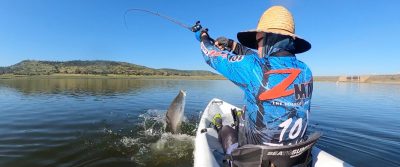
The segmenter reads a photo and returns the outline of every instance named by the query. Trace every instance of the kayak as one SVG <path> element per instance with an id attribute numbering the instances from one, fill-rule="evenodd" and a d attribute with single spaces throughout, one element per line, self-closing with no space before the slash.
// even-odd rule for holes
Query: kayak
<path id="1" fill-rule="evenodd" d="M 214 115 L 218 113 L 222 115 L 222 125 L 232 125 L 234 122 L 231 112 L 231 109 L 239 109 L 239 108 L 219 99 L 213 98 L 209 103 L 202 114 L 198 127 L 196 134 L 195 142 L 194 159 L 194 167 L 216 167 L 223 166 L 223 161 L 225 156 L 223 150 L 222 146 L 218 139 L 218 134 L 216 130 L 212 127 L 211 121 Z M 313 145 L 311 153 L 312 155 L 312 167 L 352 167 L 349 164 L 320 149 Z"/>

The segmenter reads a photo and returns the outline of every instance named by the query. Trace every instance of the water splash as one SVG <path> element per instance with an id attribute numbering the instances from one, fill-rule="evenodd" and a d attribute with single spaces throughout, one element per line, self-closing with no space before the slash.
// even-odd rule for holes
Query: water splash
<path id="1" fill-rule="evenodd" d="M 126 147 L 131 147 L 135 145 L 136 144 L 138 144 L 139 140 L 136 138 L 130 138 L 125 136 L 119 141 Z"/>
<path id="2" fill-rule="evenodd" d="M 165 120 L 165 116 L 166 110 L 148 110 L 146 113 L 139 115 L 139 119 L 140 117 L 142 119 L 141 126 L 143 127 L 143 131 L 144 135 L 149 136 L 159 136 L 165 132 L 166 123 Z"/>
<path id="3" fill-rule="evenodd" d="M 124 131 L 115 130 L 108 128 L 103 129 L 104 138 L 99 140 L 106 143 L 96 144 L 97 146 L 104 145 L 108 152 L 112 151 L 123 155 L 137 166 L 167 166 L 171 164 L 181 164 L 181 166 L 187 166 L 193 163 L 194 137 L 196 131 L 198 119 L 198 115 L 189 115 L 189 118 L 185 117 L 181 127 L 182 131 L 181 134 L 173 134 L 165 131 L 166 124 L 165 117 L 166 110 L 157 110 L 151 109 L 138 116 L 139 120 L 132 127 L 127 129 Z"/>

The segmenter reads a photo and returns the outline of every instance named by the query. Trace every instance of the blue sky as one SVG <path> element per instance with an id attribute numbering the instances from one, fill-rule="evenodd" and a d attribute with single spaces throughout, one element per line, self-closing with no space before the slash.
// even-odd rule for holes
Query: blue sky
<path id="1" fill-rule="evenodd" d="M 309 41 L 312 45 L 312 49 L 305 53 L 297 55 L 299 59 L 307 63 L 315 75 L 377 74 L 400 74 L 400 56 L 398 52 L 400 35 L 400 1 L 392 0 L 373 1 L 339 0 L 331 1 L 311 0 L 225 1 L 149 0 L 45 0 L 0 0 L 0 66 L 9 66 L 25 59 L 62 61 L 71 60 L 109 60 L 129 62 L 155 68 L 198 69 L 212 70 L 203 62 L 198 43 L 191 32 L 160 18 L 145 13 L 131 12 L 127 17 L 128 30 L 124 27 L 123 14 L 128 8 L 140 8 L 152 10 L 167 15 L 190 25 L 199 20 L 210 29 L 210 35 L 214 37 L 225 36 L 236 40 L 236 32 L 255 28 L 259 18 L 264 11 L 272 5 L 282 5 L 288 8 L 294 16 L 296 24 L 296 34 Z"/>

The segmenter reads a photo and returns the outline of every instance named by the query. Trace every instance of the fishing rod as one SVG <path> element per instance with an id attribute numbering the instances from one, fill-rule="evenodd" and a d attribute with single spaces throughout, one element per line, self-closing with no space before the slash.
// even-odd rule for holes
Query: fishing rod
<path id="1" fill-rule="evenodd" d="M 188 25 L 181 22 L 171 17 L 161 14 L 157 12 L 152 11 L 144 9 L 134 8 L 133 8 L 125 11 L 124 18 L 124 23 L 126 28 L 128 28 L 126 21 L 126 15 L 130 12 L 134 11 L 138 11 L 147 13 L 160 17 L 178 25 L 184 28 L 190 30 L 188 31 L 196 32 L 200 30 L 202 30 L 202 26 L 200 25 L 200 21 L 197 21 L 195 25 L 193 26 L 188 26 Z M 208 31 L 208 29 L 205 29 L 203 30 Z"/>
<path id="2" fill-rule="evenodd" d="M 200 21 L 196 21 L 195 25 L 193 26 L 189 26 L 173 18 L 166 15 L 160 14 L 160 13 L 144 9 L 136 8 L 133 8 L 126 10 L 124 16 L 124 24 L 127 29 L 128 29 L 127 23 L 126 20 L 126 16 L 129 12 L 136 11 L 148 13 L 162 18 L 165 19 L 186 29 L 193 32 L 203 31 L 206 33 L 207 33 L 209 39 L 214 45 L 215 41 L 215 40 L 208 35 L 208 28 L 203 28 L 200 23 Z M 230 48 L 225 48 L 226 50 L 230 50 Z"/>

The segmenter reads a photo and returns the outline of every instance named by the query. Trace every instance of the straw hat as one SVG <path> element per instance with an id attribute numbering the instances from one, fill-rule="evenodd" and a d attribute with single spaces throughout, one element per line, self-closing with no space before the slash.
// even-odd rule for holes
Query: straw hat
<path id="1" fill-rule="evenodd" d="M 261 32 L 279 34 L 286 35 L 290 36 L 294 38 L 295 50 L 295 54 L 305 52 L 311 48 L 311 44 L 305 40 L 295 35 L 295 29 L 294 20 L 291 14 L 287 9 L 282 6 L 273 6 L 264 12 L 259 21 L 257 27 L 258 29 L 241 32 L 237 34 L 238 41 L 245 46 L 255 49 L 257 49 L 258 45 L 256 40 L 256 36 L 257 32 Z"/>

